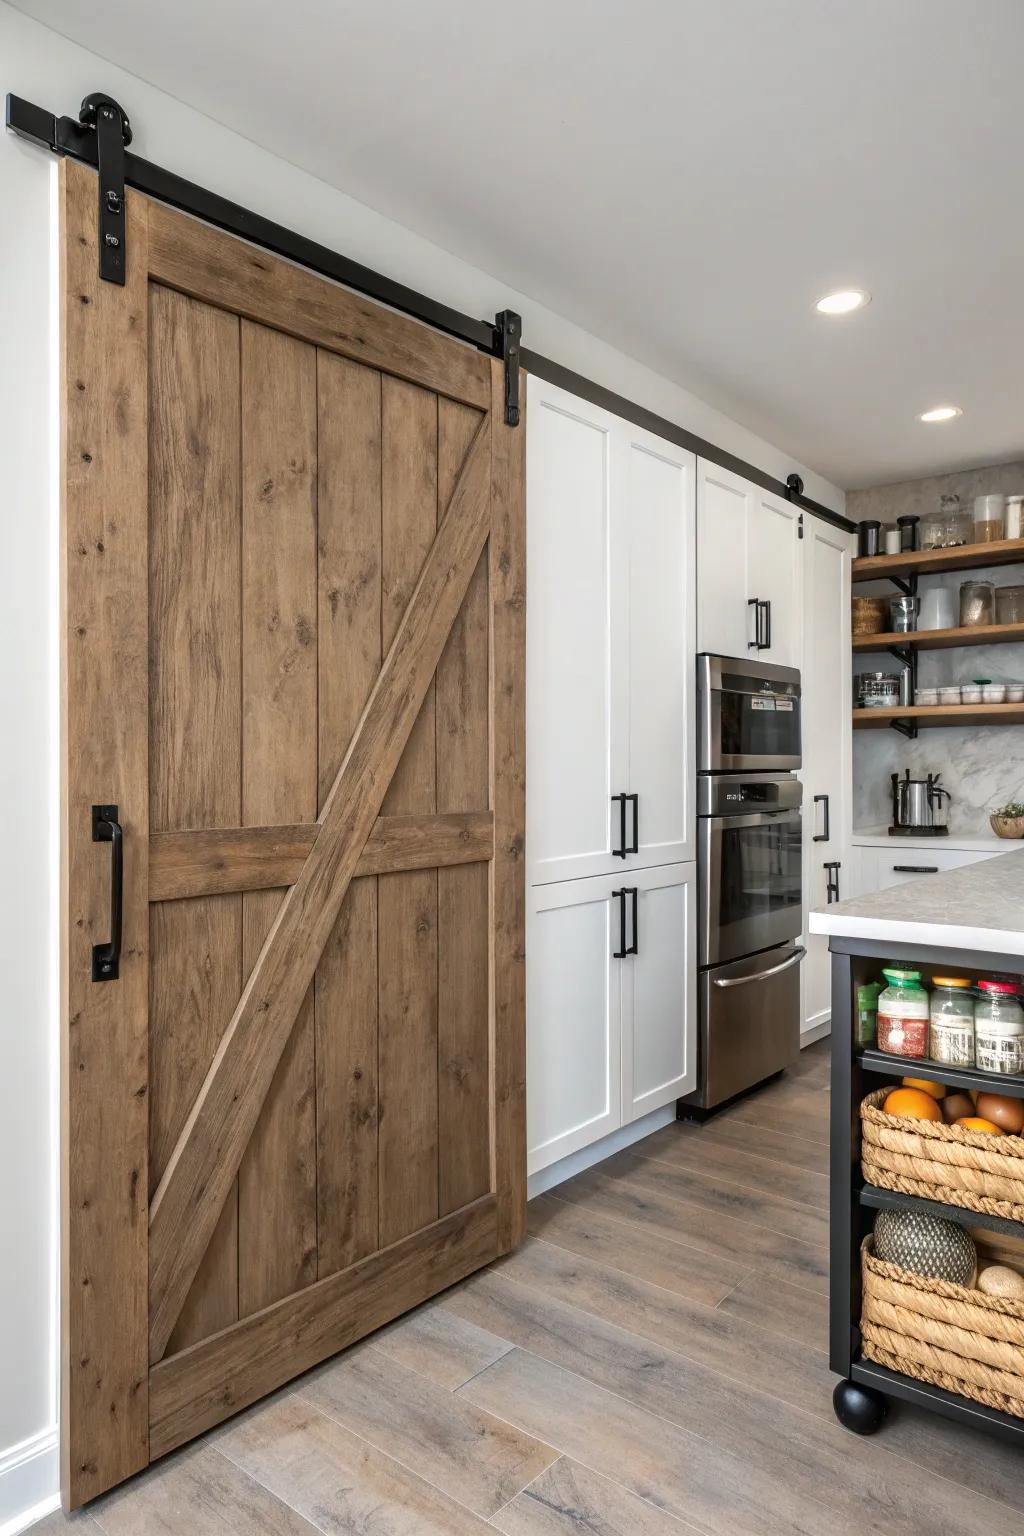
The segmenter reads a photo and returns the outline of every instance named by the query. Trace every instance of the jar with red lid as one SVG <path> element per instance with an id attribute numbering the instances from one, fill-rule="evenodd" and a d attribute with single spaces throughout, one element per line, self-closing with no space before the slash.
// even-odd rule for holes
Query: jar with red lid
<path id="1" fill-rule="evenodd" d="M 979 1069 L 998 1074 L 1024 1074 L 1024 1009 L 1021 1005 L 1018 985 L 1012 981 L 982 980 L 978 984 L 980 996 L 975 1006 L 976 1062 Z"/>
<path id="2" fill-rule="evenodd" d="M 885 968 L 882 972 L 888 984 L 878 998 L 877 1013 L 877 1037 L 878 1049 L 889 1054 L 916 1059 L 927 1058 L 929 1048 L 929 1004 L 928 993 L 921 984 L 919 971 Z"/>

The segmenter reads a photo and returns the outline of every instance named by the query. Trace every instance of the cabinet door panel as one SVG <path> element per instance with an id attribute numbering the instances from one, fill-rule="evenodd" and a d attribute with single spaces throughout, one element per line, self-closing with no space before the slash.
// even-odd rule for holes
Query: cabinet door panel
<path id="1" fill-rule="evenodd" d="M 736 657 L 752 655 L 749 644 L 755 636 L 752 612 L 747 605 L 747 548 L 748 530 L 754 506 L 755 488 L 745 480 L 702 459 L 697 464 L 698 610 L 697 650 Z"/>
<path id="2" fill-rule="evenodd" d="M 637 876 L 637 953 L 622 962 L 622 997 L 623 1123 L 629 1123 L 696 1088 L 696 865 L 685 864 L 644 872 Z"/>
<path id="3" fill-rule="evenodd" d="M 801 658 L 803 597 L 801 577 L 802 567 L 799 528 L 800 512 L 793 505 L 759 490 L 754 500 L 748 537 L 748 597 L 769 600 L 771 645 L 755 653 L 762 660 L 782 665 L 799 667 Z"/>
<path id="4" fill-rule="evenodd" d="M 662 441 L 624 426 L 625 469 L 629 559 L 629 675 L 628 790 L 638 795 L 639 852 L 625 863 L 631 868 L 694 858 L 694 704 L 695 604 L 694 458 Z"/>
<path id="5" fill-rule="evenodd" d="M 612 895 L 617 882 L 611 877 L 533 888 L 528 919 L 527 1047 L 528 1172 L 533 1173 L 604 1136 L 621 1125 L 620 1051 L 621 1035 L 619 961 L 612 958 L 613 949 L 618 948 L 619 900 Z"/>
<path id="6" fill-rule="evenodd" d="M 855 894 L 856 875 L 851 865 L 848 846 L 851 757 L 850 559 L 853 545 L 851 536 L 813 516 L 805 516 L 803 601 L 804 621 L 802 681 L 803 768 L 800 775 L 805 787 L 804 820 L 804 901 L 807 908 L 826 904 L 828 875 L 824 863 L 839 860 L 840 899 Z M 804 940 L 808 953 L 801 969 L 804 1030 L 809 1030 L 829 1020 L 831 981 L 827 938 L 808 934 Z M 813 797 L 828 796 L 827 840 L 813 841 L 826 831 L 825 806 Z"/>
<path id="7" fill-rule="evenodd" d="M 527 686 L 529 725 L 527 737 L 528 851 L 531 884 L 580 877 L 613 869 L 611 794 L 625 789 L 624 732 L 612 723 L 623 714 L 625 636 L 613 631 L 613 582 L 622 583 L 621 519 L 612 522 L 611 416 L 540 382 L 531 391 L 528 420 L 527 499 L 529 609 L 527 621 Z"/>

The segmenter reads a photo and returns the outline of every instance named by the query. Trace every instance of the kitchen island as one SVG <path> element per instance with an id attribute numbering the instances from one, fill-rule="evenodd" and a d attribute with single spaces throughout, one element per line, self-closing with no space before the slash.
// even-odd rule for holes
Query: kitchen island
<path id="1" fill-rule="evenodd" d="M 875 1091 L 898 1086 L 904 1076 L 956 1090 L 976 1090 L 1024 1099 L 1024 1074 L 999 1074 L 886 1054 L 857 1037 L 857 989 L 881 979 L 882 966 L 921 971 L 925 977 L 946 976 L 1024 980 L 1024 862 L 1009 853 L 958 869 L 812 911 L 809 931 L 828 936 L 832 960 L 832 1093 L 830 1142 L 831 1220 L 830 1366 L 841 1378 L 833 1398 L 839 1422 L 859 1433 L 872 1433 L 882 1425 L 889 1398 L 904 1399 L 991 1432 L 1024 1449 L 1024 1418 L 867 1359 L 862 1348 L 862 1246 L 879 1210 L 911 1210 L 955 1221 L 996 1242 L 1024 1244 L 1024 1221 L 881 1187 L 866 1180 L 861 1167 L 862 1102 Z M 890 1117 L 897 1128 L 909 1123 Z"/>

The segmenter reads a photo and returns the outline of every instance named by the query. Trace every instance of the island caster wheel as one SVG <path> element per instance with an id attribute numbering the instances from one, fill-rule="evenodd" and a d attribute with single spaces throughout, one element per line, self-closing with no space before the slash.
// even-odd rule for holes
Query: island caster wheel
<path id="1" fill-rule="evenodd" d="M 848 1380 L 838 1382 L 833 1394 L 833 1407 L 838 1420 L 846 1429 L 861 1435 L 871 1435 L 880 1428 L 887 1411 L 886 1399 L 882 1394 Z"/>

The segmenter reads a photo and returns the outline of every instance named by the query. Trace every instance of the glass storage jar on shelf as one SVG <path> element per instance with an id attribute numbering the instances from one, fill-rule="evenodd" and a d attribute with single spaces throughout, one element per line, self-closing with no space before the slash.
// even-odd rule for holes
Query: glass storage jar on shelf
<path id="1" fill-rule="evenodd" d="M 929 1053 L 932 1060 L 953 1067 L 972 1067 L 975 1063 L 975 1001 L 969 979 L 937 976 L 932 979 L 933 990 L 930 996 Z"/>
<path id="2" fill-rule="evenodd" d="M 995 588 L 992 582 L 980 580 L 965 581 L 960 586 L 960 627 L 975 627 L 995 624 Z"/>
<path id="3" fill-rule="evenodd" d="M 920 983 L 920 971 L 884 968 L 883 972 L 887 985 L 878 998 L 877 1013 L 877 1035 L 878 1049 L 889 1054 L 914 1059 L 927 1058 L 929 1046 L 929 1002 L 927 992 Z"/>
<path id="4" fill-rule="evenodd" d="M 1017 983 L 982 979 L 978 984 L 981 995 L 975 1006 L 976 1063 L 980 1069 L 996 1074 L 1024 1074 L 1024 1009 L 1021 1005 Z"/>
<path id="5" fill-rule="evenodd" d="M 920 546 L 922 550 L 962 546 L 973 541 L 973 519 L 970 511 L 962 509 L 959 495 L 941 496 L 938 511 L 923 515 L 920 524 Z"/>

